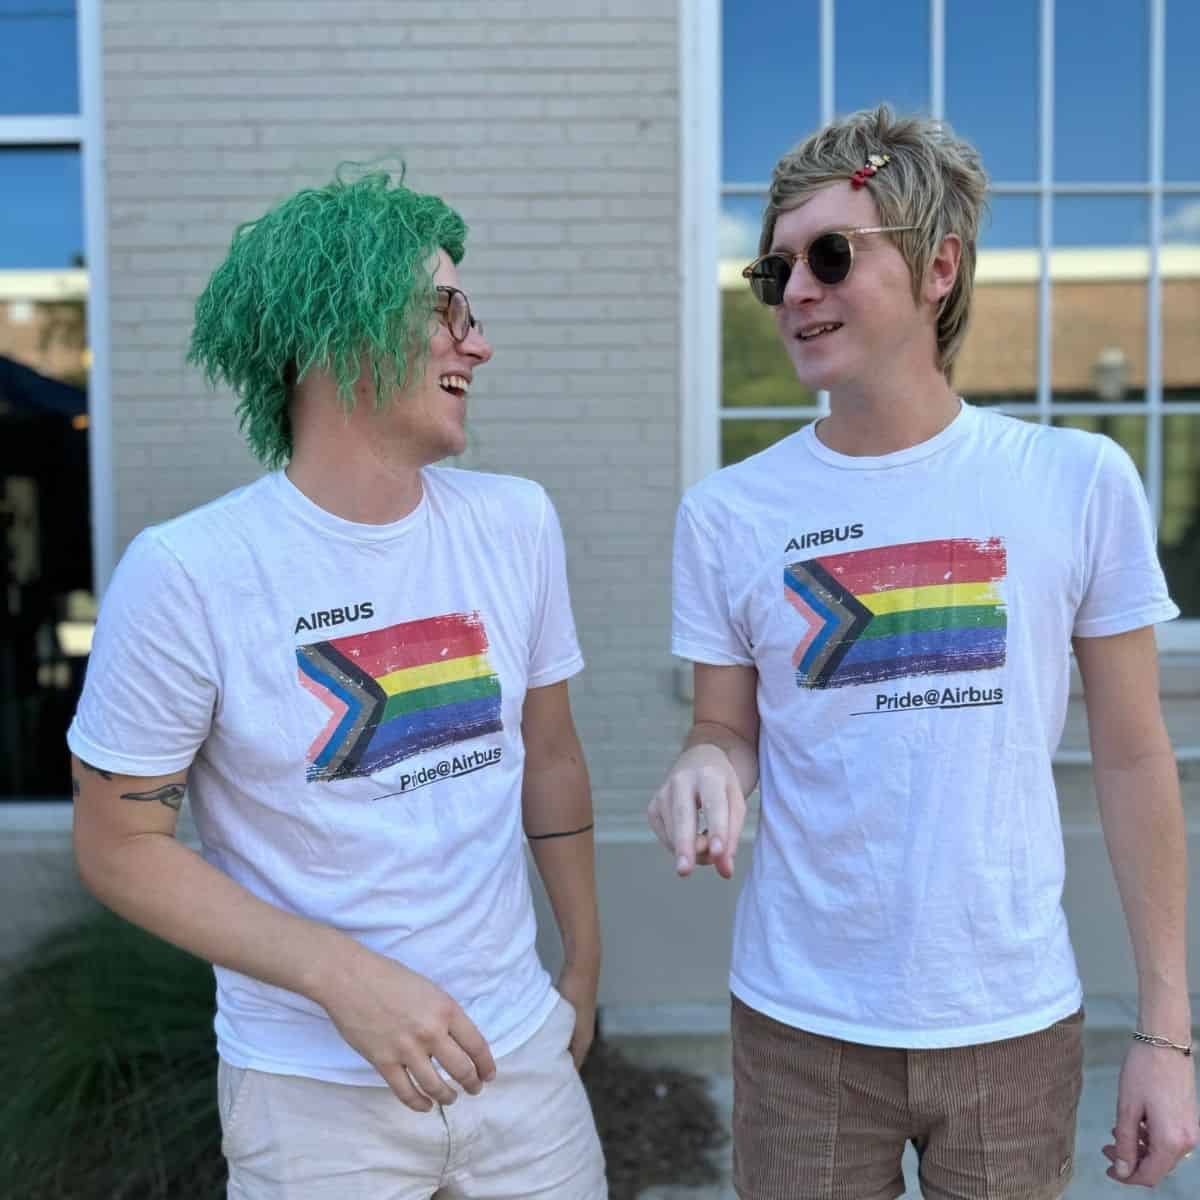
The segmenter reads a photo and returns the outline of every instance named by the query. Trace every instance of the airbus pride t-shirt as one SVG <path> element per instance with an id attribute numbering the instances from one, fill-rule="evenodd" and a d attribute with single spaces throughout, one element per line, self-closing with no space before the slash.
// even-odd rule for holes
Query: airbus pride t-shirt
<path id="1" fill-rule="evenodd" d="M 883 457 L 846 457 L 823 446 L 811 426 L 697 484 L 680 505 L 675 545 L 673 651 L 698 663 L 753 665 L 758 673 L 761 814 L 752 867 L 739 899 L 730 986 L 746 1004 L 794 1027 L 865 1044 L 937 1048 L 1000 1039 L 1041 1029 L 1079 1008 L 1081 991 L 1061 902 L 1065 857 L 1051 765 L 1067 711 L 1070 639 L 1116 634 L 1179 615 L 1166 592 L 1142 485 L 1128 456 L 1107 437 L 1025 423 L 964 404 L 950 425 L 927 442 Z"/>
<path id="2" fill-rule="evenodd" d="M 569 607 L 560 527 L 544 490 L 526 480 L 434 467 L 423 471 L 424 498 L 404 520 L 381 526 L 346 522 L 315 506 L 280 472 L 139 536 L 130 546 L 104 598 L 83 695 L 68 740 L 75 754 L 104 770 L 157 776 L 189 767 L 189 800 L 206 859 L 257 895 L 286 910 L 336 927 L 439 984 L 461 1004 L 499 1058 L 535 1032 L 556 1002 L 551 984 L 534 951 L 535 926 L 521 841 L 522 707 L 527 688 L 561 682 L 583 666 Z M 219 1053 L 233 1065 L 352 1083 L 381 1084 L 382 1078 L 342 1040 L 323 1009 L 305 998 L 224 968 L 217 968 Z"/>

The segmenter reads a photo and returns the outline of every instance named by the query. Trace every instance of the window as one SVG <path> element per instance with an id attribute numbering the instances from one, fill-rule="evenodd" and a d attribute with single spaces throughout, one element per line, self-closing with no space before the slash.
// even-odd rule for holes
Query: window
<path id="1" fill-rule="evenodd" d="M 78 697 L 95 614 L 89 490 L 89 398 L 93 361 L 88 332 L 89 278 L 86 247 L 83 174 L 85 130 L 80 101 L 79 38 L 80 15 L 73 0 L 0 0 L 0 189 L 5 197 L 5 218 L 0 230 L 0 800 L 64 799 L 70 793 L 64 734 Z"/>
<path id="2" fill-rule="evenodd" d="M 1200 7 L 1182 0 L 1012 0 L 999 6 L 972 0 L 725 0 L 719 12 L 722 86 L 718 230 L 721 385 L 684 418 L 717 426 L 717 437 L 690 439 L 708 455 L 686 465 L 691 478 L 753 452 L 820 415 L 828 399 L 802 391 L 775 340 L 773 319 L 749 295 L 738 272 L 757 252 L 758 227 L 771 167 L 786 148 L 834 114 L 887 101 L 901 111 L 921 110 L 943 117 L 979 146 L 993 182 L 989 219 L 981 238 L 973 325 L 956 371 L 955 384 L 969 398 L 1035 421 L 1093 429 L 1119 440 L 1139 465 L 1159 526 L 1160 551 L 1173 594 L 1189 621 L 1165 629 L 1164 645 L 1200 647 L 1200 131 L 1192 117 L 1200 104 L 1200 85 L 1190 57 L 1200 35 Z"/>

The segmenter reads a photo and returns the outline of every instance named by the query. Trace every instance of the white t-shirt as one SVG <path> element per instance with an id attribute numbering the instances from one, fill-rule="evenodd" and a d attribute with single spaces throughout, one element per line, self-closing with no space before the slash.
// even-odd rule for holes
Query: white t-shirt
<path id="1" fill-rule="evenodd" d="M 809 426 L 767 450 L 707 478 L 686 494 L 678 516 L 674 560 L 673 652 L 699 662 L 757 667 L 761 814 L 753 864 L 738 903 L 730 987 L 746 1004 L 794 1027 L 863 1044 L 928 1048 L 980 1043 L 1037 1031 L 1078 1009 L 1082 995 L 1061 901 L 1065 858 L 1051 763 L 1066 717 L 1071 637 L 1113 635 L 1177 616 L 1156 557 L 1153 530 L 1140 480 L 1129 457 L 1107 437 L 1027 423 L 966 405 L 948 427 L 925 443 L 882 457 L 849 457 L 826 448 Z"/>
<path id="2" fill-rule="evenodd" d="M 522 845 L 521 790 L 524 753 L 520 724 L 525 689 L 557 683 L 583 667 L 568 599 L 561 532 L 553 507 L 541 487 L 526 480 L 444 468 L 423 470 L 424 496 L 414 512 L 392 525 L 363 525 L 342 520 L 311 503 L 280 471 L 138 536 L 125 554 L 104 599 L 81 701 L 67 740 L 78 757 L 105 770 L 148 777 L 188 768 L 189 800 L 206 859 L 255 894 L 281 908 L 333 926 L 439 984 L 461 1004 L 499 1058 L 537 1031 L 557 999 L 536 954 L 534 918 Z M 218 967 L 218 1052 L 233 1065 L 354 1084 L 381 1084 L 381 1076 L 342 1040 L 323 1009 L 301 996 Z"/>

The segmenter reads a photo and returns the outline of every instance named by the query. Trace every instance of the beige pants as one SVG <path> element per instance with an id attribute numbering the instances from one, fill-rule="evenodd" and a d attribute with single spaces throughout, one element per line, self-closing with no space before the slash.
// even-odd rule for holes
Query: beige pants
<path id="1" fill-rule="evenodd" d="M 461 1093 L 455 1104 L 419 1114 L 406 1107 L 386 1087 L 360 1087 L 241 1069 L 220 1062 L 218 1083 L 224 1150 L 229 1166 L 229 1200 L 431 1200 L 604 1200 L 607 1196 L 604 1161 L 588 1100 L 567 1047 L 574 1027 L 574 1009 L 561 999 L 539 1031 L 529 1041 L 497 1061 L 497 1076 L 477 1097 Z"/>

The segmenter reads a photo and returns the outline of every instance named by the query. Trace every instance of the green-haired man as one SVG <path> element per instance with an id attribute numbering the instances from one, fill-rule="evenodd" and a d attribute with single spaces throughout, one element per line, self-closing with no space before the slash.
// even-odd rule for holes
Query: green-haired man
<path id="1" fill-rule="evenodd" d="M 577 1069 L 592 1038 L 599 957 L 589 782 L 571 716 L 566 681 L 582 667 L 568 599 L 561 531 L 545 491 L 525 480 L 431 466 L 463 450 L 467 392 L 492 352 L 458 279 L 467 227 L 447 204 L 375 173 L 296 194 L 238 232 L 198 303 L 190 358 L 237 393 L 242 427 L 267 476 L 139 536 L 126 552 L 105 598 L 84 692 L 68 740 L 74 755 L 77 859 L 87 885 L 120 914 L 216 964 L 219 1097 L 232 1197 L 604 1197 L 603 1157 Z M 538 960 L 522 840 L 528 838 L 560 926 L 567 961 L 555 988 Z M 172 836 L 186 787 L 204 853 L 197 856 Z"/>

